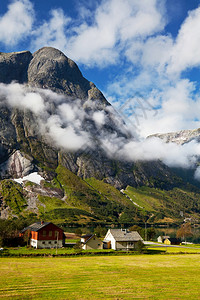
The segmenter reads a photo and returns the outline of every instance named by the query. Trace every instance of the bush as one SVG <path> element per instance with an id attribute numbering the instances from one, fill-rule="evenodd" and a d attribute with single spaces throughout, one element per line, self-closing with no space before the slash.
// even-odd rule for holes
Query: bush
<path id="1" fill-rule="evenodd" d="M 136 250 L 140 253 L 141 253 L 145 246 L 143 242 L 140 240 L 139 240 L 136 245 Z"/>
<path id="2" fill-rule="evenodd" d="M 79 236 L 83 235 L 82 234 L 82 230 L 79 228 L 78 227 L 75 231 L 75 234 Z"/>
<path id="3" fill-rule="evenodd" d="M 76 242 L 76 243 L 73 248 L 76 250 L 82 250 L 82 245 L 80 241 Z"/>

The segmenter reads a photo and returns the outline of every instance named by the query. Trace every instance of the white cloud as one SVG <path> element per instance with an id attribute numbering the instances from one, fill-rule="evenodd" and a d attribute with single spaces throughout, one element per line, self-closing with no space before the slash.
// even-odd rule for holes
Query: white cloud
<path id="1" fill-rule="evenodd" d="M 93 119 L 98 127 L 102 127 L 100 126 L 104 125 L 105 121 L 105 115 L 103 111 L 96 111 L 98 112 L 94 112 L 93 117 Z"/>
<path id="2" fill-rule="evenodd" d="M 151 37 L 147 39 L 146 44 L 145 42 L 142 46 L 142 52 L 143 50 L 142 57 L 142 62 L 141 62 L 143 66 L 150 66 L 157 67 L 158 71 L 162 71 L 162 68 L 164 68 L 170 57 L 170 53 L 173 46 L 173 41 L 171 37 L 172 36 L 158 35 L 158 36 L 151 38 Z"/>
<path id="3" fill-rule="evenodd" d="M 96 64 L 100 66 L 115 63 L 119 57 L 121 52 L 125 50 L 124 48 L 128 42 L 135 40 L 139 37 L 145 38 L 147 36 L 163 29 L 165 22 L 162 13 L 159 11 L 157 6 L 158 2 L 154 0 L 147 1 L 125 0 L 110 0 L 108 1 L 102 1 L 102 3 L 96 10 L 94 14 L 94 20 L 92 25 L 88 25 L 86 22 L 76 29 L 77 35 L 70 40 L 69 52 L 76 61 L 79 61 L 88 65 Z"/>
<path id="4" fill-rule="evenodd" d="M 44 109 L 44 101 L 40 95 L 36 93 L 31 92 L 21 85 L 17 83 L 13 83 L 9 85 L 4 84 L 0 83 L 0 96 L 6 99 L 6 101 L 9 106 L 16 107 L 23 109 L 23 108 L 30 109 L 33 113 L 38 114 L 40 114 Z"/>
<path id="5" fill-rule="evenodd" d="M 197 160 L 196 155 L 200 155 L 200 144 L 193 141 L 187 144 L 182 145 L 178 145 L 174 143 L 166 143 L 158 138 L 151 138 L 141 142 L 131 141 L 124 146 L 120 151 L 120 155 L 123 155 L 131 160 L 148 160 L 146 161 L 153 160 L 162 160 L 166 165 L 171 166 L 177 166 L 185 168 L 189 168 L 194 167 Z"/>
<path id="6" fill-rule="evenodd" d="M 183 145 L 178 145 L 174 143 L 166 143 L 162 140 L 157 138 L 151 138 L 140 141 L 136 139 L 135 132 L 128 132 L 122 121 L 116 113 L 113 108 L 108 106 L 105 111 L 101 111 L 99 105 L 91 101 L 92 105 L 88 111 L 90 101 L 86 103 L 85 110 L 83 104 L 79 99 L 71 101 L 71 99 L 49 91 L 38 89 L 31 91 L 25 86 L 14 83 L 8 85 L 0 84 L 0 93 L 1 105 L 8 105 L 22 110 L 27 109 L 32 111 L 35 115 L 35 126 L 34 131 L 36 135 L 42 135 L 44 140 L 54 145 L 67 151 L 76 151 L 81 149 L 89 148 L 93 149 L 97 141 L 99 141 L 98 147 L 102 148 L 108 157 L 132 161 L 144 160 L 142 161 L 161 160 L 168 166 L 179 166 L 187 168 L 195 167 L 197 160 L 200 155 L 200 144 L 194 141 Z M 176 89 L 172 87 L 167 96 L 169 102 L 175 95 L 180 93 L 183 88 L 187 88 L 187 82 L 182 81 Z M 99 130 L 103 124 L 108 125 L 108 130 Z M 129 135 L 128 139 L 123 136 L 125 132 Z M 188 102 L 189 95 L 182 100 Z M 40 110 L 36 110 L 34 106 L 40 107 Z M 96 124 L 96 130 L 93 124 L 94 120 Z M 30 105 L 26 104 L 30 101 Z M 111 125 L 112 130 L 109 129 Z M 182 97 L 180 96 L 180 102 Z"/>
<path id="7" fill-rule="evenodd" d="M 200 181 L 200 167 L 198 167 L 195 172 L 194 174 L 194 178 L 199 181 Z"/>
<path id="8" fill-rule="evenodd" d="M 85 118 L 93 119 L 90 114 L 86 114 L 79 99 L 71 101 L 66 97 L 62 95 L 57 95 L 57 94 L 47 90 L 37 89 L 34 91 L 23 85 L 16 83 L 9 84 L 0 84 L 0 93 L 1 105 L 5 105 L 11 107 L 16 107 L 21 110 L 27 109 L 33 112 L 35 116 L 35 131 L 40 130 L 35 134 L 42 134 L 47 141 L 55 143 L 59 147 L 64 148 L 70 151 L 75 151 L 86 146 L 91 146 L 90 137 L 90 133 L 83 129 L 83 125 Z"/>
<path id="9" fill-rule="evenodd" d="M 32 29 L 34 18 L 34 12 L 32 3 L 28 0 L 16 0 L 14 1 L 8 5 L 8 10 L 4 15 L 0 17 L 0 41 L 4 43 L 8 46 L 13 45 L 15 45 L 29 35 Z"/>
<path id="10" fill-rule="evenodd" d="M 179 79 L 181 72 L 188 68 L 200 65 L 199 51 L 200 47 L 200 7 L 190 13 L 180 28 L 177 38 L 173 38 L 168 34 L 162 31 L 166 24 L 164 8 L 159 4 L 163 1 L 149 0 L 102 0 L 88 16 L 87 9 L 80 8 L 81 19 L 73 20 L 66 15 L 62 9 L 53 9 L 43 23 L 35 24 L 33 29 L 34 12 L 31 2 L 27 0 L 16 0 L 9 5 L 7 13 L 0 18 L 0 40 L 6 44 L 15 44 L 29 34 L 32 39 L 32 51 L 44 46 L 53 46 L 62 50 L 75 61 L 86 65 L 103 67 L 118 63 L 123 67 L 124 59 L 129 67 L 123 70 L 123 75 L 115 77 L 108 87 L 106 94 L 119 103 L 133 96 L 135 112 L 130 119 L 136 127 L 136 131 L 143 137 L 152 133 L 181 130 L 182 129 L 200 127 L 199 115 L 200 105 L 200 99 L 196 94 L 195 85 L 188 80 Z M 60 146 L 73 150 L 83 146 L 85 142 L 90 144 L 90 139 L 81 126 L 86 114 L 84 113 L 77 101 L 74 105 L 63 103 L 63 98 L 47 91 L 36 93 L 26 91 L 14 83 L 7 92 L 2 84 L 1 91 L 7 98 L 9 105 L 21 108 L 28 108 L 38 115 L 44 116 L 40 123 L 42 129 Z M 152 148 L 156 158 L 165 159 L 162 153 L 171 153 L 172 161 L 181 160 L 178 156 L 179 148 L 171 145 L 165 146 L 155 141 L 154 147 L 150 142 L 146 144 L 130 144 L 125 147 L 123 139 L 119 140 L 116 134 L 109 136 L 101 136 L 102 143 L 112 152 L 120 148 L 131 149 L 137 158 L 138 149 L 142 149 L 142 157 L 148 159 L 152 156 Z M 86 116 L 96 122 L 99 127 L 107 121 L 102 111 Z M 49 100 L 57 104 L 57 109 L 54 115 L 50 117 L 47 109 L 48 105 L 45 99 L 48 92 Z M 142 107 L 138 107 L 137 96 L 138 91 L 144 96 Z M 183 165 L 187 159 L 186 154 L 181 152 L 184 160 L 179 164 Z M 155 115 L 155 106 L 157 114 Z"/>
<path id="11" fill-rule="evenodd" d="M 159 5 L 157 0 L 145 0 L 141 1 L 133 0 L 111 0 L 107 1 L 103 0 L 93 11 L 93 19 L 89 13 L 89 18 L 85 13 L 85 9 L 79 7 L 81 18 L 74 21 L 64 14 L 63 10 L 57 9 L 51 11 L 50 19 L 46 21 L 32 33 L 33 41 L 32 48 L 39 48 L 45 45 L 52 46 L 60 49 L 77 62 L 85 64 L 88 66 L 95 65 L 102 67 L 107 65 L 116 63 L 120 56 L 125 50 L 127 43 L 132 42 L 136 42 L 137 38 L 144 38 L 157 32 L 164 28 L 165 22 L 163 15 L 163 11 Z"/>
<path id="12" fill-rule="evenodd" d="M 33 36 L 31 48 L 34 50 L 36 50 L 44 46 L 51 46 L 59 49 L 63 51 L 66 51 L 67 39 L 65 31 L 66 26 L 70 21 L 71 19 L 65 16 L 63 10 L 61 9 L 55 9 L 50 11 L 50 17 L 49 21 L 45 21 L 41 26 L 36 27 L 36 28 L 32 33 L 32 38 Z"/>
<path id="13" fill-rule="evenodd" d="M 87 145 L 88 146 L 90 145 L 89 138 L 89 134 L 88 134 L 80 129 L 76 131 L 76 128 L 73 123 L 67 126 L 63 127 L 63 124 L 59 116 L 60 115 L 53 115 L 48 118 L 46 124 L 46 131 L 48 132 L 48 136 L 52 138 L 58 147 L 64 148 L 66 150 L 71 151 L 75 151 L 82 148 Z"/>
<path id="14" fill-rule="evenodd" d="M 149 135 L 157 133 L 164 133 L 188 129 L 200 128 L 199 110 L 200 112 L 200 98 L 196 92 L 196 84 L 186 79 L 178 79 L 172 82 L 153 73 L 152 74 L 153 80 L 149 75 L 148 71 L 141 73 L 136 77 L 124 76 L 108 87 L 108 91 L 105 93 L 114 95 L 115 97 L 111 100 L 113 104 L 130 127 L 140 136 L 144 138 Z M 152 90 L 148 90 L 148 85 L 150 82 L 154 89 Z M 140 94 L 140 87 L 144 88 Z M 113 99 L 119 99 L 118 102 L 113 101 Z M 142 81 L 140 86 L 140 80 Z M 139 91 L 138 93 L 134 91 Z"/>
<path id="15" fill-rule="evenodd" d="M 158 94 L 155 96 L 160 98 L 161 100 L 159 109 L 157 109 L 157 115 L 153 117 L 153 112 L 148 114 L 146 119 L 141 120 L 141 131 L 143 135 L 148 135 L 152 133 L 163 133 L 186 129 L 194 129 L 200 127 L 199 115 L 200 103 L 200 99 L 196 96 L 194 96 L 195 89 L 195 85 L 187 80 L 180 80 L 175 82 L 174 86 L 166 86 L 162 91 L 160 96 L 158 92 Z"/>
<path id="16" fill-rule="evenodd" d="M 171 60 L 169 61 L 168 72 L 171 73 L 179 73 L 185 70 L 185 69 L 200 65 L 200 58 L 199 54 L 200 44 L 200 6 L 195 10 L 191 11 L 181 27 L 171 54 Z"/>

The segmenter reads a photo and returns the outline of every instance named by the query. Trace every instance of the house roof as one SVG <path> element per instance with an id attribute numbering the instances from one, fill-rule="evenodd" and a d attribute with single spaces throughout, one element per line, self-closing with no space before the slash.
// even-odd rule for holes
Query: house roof
<path id="1" fill-rule="evenodd" d="M 86 241 L 81 243 L 86 244 L 89 240 L 95 236 L 94 234 L 87 234 L 80 237 L 86 239 L 84 240 Z"/>
<path id="2" fill-rule="evenodd" d="M 110 229 L 110 233 L 112 234 L 116 241 L 137 241 L 142 240 L 142 238 L 137 231 L 131 231 L 119 229 Z"/>
<path id="3" fill-rule="evenodd" d="M 165 239 L 169 239 L 171 237 L 169 236 L 161 236 L 161 238 Z"/>
<path id="4" fill-rule="evenodd" d="M 81 238 L 89 238 L 95 234 L 84 234 L 86 235 L 82 235 Z"/>
<path id="5" fill-rule="evenodd" d="M 181 239 L 177 238 L 169 238 L 167 239 L 171 242 L 181 242 Z"/>
<path id="6" fill-rule="evenodd" d="M 161 236 L 157 237 L 163 239 L 161 240 L 169 239 L 171 237 L 169 236 Z"/>
<path id="7" fill-rule="evenodd" d="M 81 243 L 83 244 L 87 244 L 91 239 L 95 237 L 95 239 L 99 240 L 99 242 L 103 242 L 95 235 L 97 234 L 87 234 L 83 236 L 80 238 L 85 238 L 85 241 Z"/>
<path id="8" fill-rule="evenodd" d="M 34 223 L 28 226 L 21 231 L 21 233 L 25 232 L 27 230 L 35 231 L 36 232 L 50 224 L 52 223 L 50 222 L 38 222 Z M 55 226 L 57 227 L 56 224 Z"/>

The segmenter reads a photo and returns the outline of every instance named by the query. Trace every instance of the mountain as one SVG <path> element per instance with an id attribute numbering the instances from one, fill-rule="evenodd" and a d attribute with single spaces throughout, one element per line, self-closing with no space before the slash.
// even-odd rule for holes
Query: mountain
<path id="1" fill-rule="evenodd" d="M 194 140 L 198 142 L 200 141 L 200 128 L 192 130 L 182 130 L 177 132 L 173 132 L 162 134 L 155 134 L 148 137 L 157 137 L 164 140 L 166 143 L 173 142 L 177 144 L 182 145 L 186 143 L 188 143 Z"/>
<path id="2" fill-rule="evenodd" d="M 120 146 L 131 140 L 137 139 L 132 134 L 104 96 L 94 84 L 83 77 L 77 65 L 60 51 L 50 47 L 45 47 L 32 54 L 28 51 L 9 53 L 0 53 L 0 98 L 1 102 L 0 111 L 0 194 L 1 218 L 31 216 L 54 221 L 61 224 L 130 224 L 141 221 L 147 216 L 154 222 L 162 222 L 168 220 L 172 222 L 180 221 L 180 210 L 186 215 L 197 219 L 200 208 L 198 195 L 199 191 L 197 187 L 189 185 L 171 169 L 159 161 L 133 162 L 127 161 L 125 157 L 118 157 Z M 21 185 L 15 180 L 33 173 L 38 174 L 43 178 L 40 185 L 27 179 Z"/>

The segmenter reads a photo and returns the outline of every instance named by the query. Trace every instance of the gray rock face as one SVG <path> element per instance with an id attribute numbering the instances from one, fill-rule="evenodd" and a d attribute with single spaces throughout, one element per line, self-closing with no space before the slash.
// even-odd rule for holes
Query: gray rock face
<path id="1" fill-rule="evenodd" d="M 24 51 L 22 52 L 4 53 L 0 52 L 0 82 L 5 83 L 7 84 L 12 82 L 13 81 L 18 81 L 19 83 L 23 83 L 27 82 L 28 76 L 27 77 L 27 72 L 28 66 L 32 58 L 32 54 L 28 51 Z"/>
<path id="2" fill-rule="evenodd" d="M 12 152 L 13 151 L 11 150 L 16 148 L 16 135 L 15 128 L 12 123 L 12 112 L 7 107 L 1 106 L 0 109 L 0 163 L 4 161 Z"/>
<path id="3" fill-rule="evenodd" d="M 8 84 L 14 81 L 21 83 L 27 83 L 33 87 L 45 88 L 61 94 L 62 93 L 77 98 L 84 99 L 88 98 L 92 100 L 98 99 L 99 100 L 109 106 L 109 104 L 103 95 L 92 82 L 90 82 L 83 77 L 76 63 L 67 57 L 60 51 L 51 47 L 44 47 L 37 51 L 33 55 L 28 51 L 6 53 L 0 52 L 0 82 Z"/>
<path id="4" fill-rule="evenodd" d="M 23 177 L 29 174 L 35 170 L 36 169 L 33 163 L 32 162 L 33 159 L 30 157 L 26 156 L 23 154 L 18 150 L 16 152 L 11 155 L 7 161 L 0 165 L 0 169 L 1 177 L 6 178 L 10 178 L 10 177 L 14 178 L 18 178 Z"/>
<path id="5" fill-rule="evenodd" d="M 77 65 L 71 60 L 58 50 L 50 47 L 45 47 L 32 54 L 28 51 L 16 53 L 0 53 L 0 82 L 9 83 L 14 80 L 20 83 L 25 83 L 34 90 L 38 88 L 49 89 L 57 93 L 69 96 L 67 101 L 72 101 L 76 98 L 82 99 L 83 110 L 88 111 L 93 109 L 88 103 L 92 101 L 96 104 L 95 109 L 104 111 L 108 122 L 99 130 L 96 126 L 94 120 L 87 120 L 81 125 L 84 131 L 90 132 L 96 146 L 90 153 L 82 151 L 78 151 L 75 153 L 65 151 L 56 147 L 45 136 L 41 136 L 38 132 L 36 115 L 26 109 L 22 110 L 14 108 L 0 107 L 0 152 L 1 174 L 3 178 L 13 177 L 17 178 L 26 175 L 34 170 L 35 166 L 39 166 L 44 170 L 45 178 L 52 178 L 55 170 L 59 163 L 67 168 L 77 175 L 83 178 L 94 177 L 111 184 L 120 189 L 130 185 L 135 186 L 144 184 L 153 185 L 149 179 L 151 176 L 160 177 L 160 173 L 165 172 L 161 163 L 158 163 L 154 169 L 150 166 L 135 168 L 136 164 L 123 161 L 118 161 L 108 158 L 98 145 L 98 135 L 105 132 L 110 134 L 114 133 L 123 138 L 128 138 L 128 133 L 122 129 L 123 122 L 119 123 L 115 122 L 114 115 L 111 111 L 105 109 L 110 105 L 102 94 L 93 83 L 90 82 L 83 77 Z M 170 185 L 171 181 L 166 181 Z M 53 110 L 49 113 L 53 114 Z"/>
<path id="6" fill-rule="evenodd" d="M 50 89 L 58 93 L 63 93 L 67 95 L 82 99 L 90 98 L 91 99 L 99 99 L 103 101 L 108 104 L 102 93 L 96 88 L 94 84 L 85 79 L 79 69 L 75 62 L 74 62 L 63 54 L 62 52 L 56 49 L 49 47 L 45 47 L 33 53 L 33 58 L 30 63 L 28 69 L 28 81 L 31 86 Z"/>

